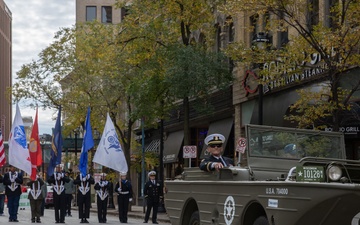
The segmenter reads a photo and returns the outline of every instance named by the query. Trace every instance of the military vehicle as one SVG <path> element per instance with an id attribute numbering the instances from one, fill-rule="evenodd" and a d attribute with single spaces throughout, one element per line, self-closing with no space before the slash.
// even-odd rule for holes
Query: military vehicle
<path id="1" fill-rule="evenodd" d="M 360 223 L 357 215 L 360 211 L 360 161 L 346 160 L 344 138 L 342 133 L 253 125 L 245 126 L 247 144 L 245 153 L 241 155 L 237 165 L 212 172 L 201 171 L 197 168 L 187 168 L 179 179 L 164 182 L 168 191 L 165 196 L 165 206 L 172 225 L 222 224 L 253 225 L 347 225 Z"/>

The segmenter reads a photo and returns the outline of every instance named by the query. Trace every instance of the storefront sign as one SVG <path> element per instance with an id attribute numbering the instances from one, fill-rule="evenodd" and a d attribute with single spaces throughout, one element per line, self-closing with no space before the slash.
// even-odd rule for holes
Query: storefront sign
<path id="1" fill-rule="evenodd" d="M 339 128 L 339 132 L 342 132 L 346 134 L 350 134 L 359 133 L 360 131 L 360 127 L 356 126 L 349 126 L 347 127 L 341 127 Z M 325 128 L 325 131 L 331 131 L 329 132 L 333 131 L 333 128 Z"/>
<path id="2" fill-rule="evenodd" d="M 308 80 L 321 75 L 327 70 L 326 64 L 322 63 L 320 54 L 315 53 L 304 56 L 307 60 L 302 62 L 301 65 L 304 69 L 300 71 L 299 66 L 296 65 L 292 68 L 284 68 L 284 63 L 282 59 L 274 60 L 276 61 L 268 62 L 263 64 L 263 69 L 268 71 L 272 74 L 283 74 L 276 78 L 268 76 L 262 78 L 264 84 L 268 89 L 270 91 L 278 88 L 282 88 L 303 81 Z M 249 93 L 253 93 L 257 91 L 257 87 L 258 81 L 256 81 L 258 77 L 256 73 L 248 70 L 245 75 L 243 82 L 243 87 L 246 92 L 246 97 Z M 294 73 L 295 69 L 299 71 Z"/>

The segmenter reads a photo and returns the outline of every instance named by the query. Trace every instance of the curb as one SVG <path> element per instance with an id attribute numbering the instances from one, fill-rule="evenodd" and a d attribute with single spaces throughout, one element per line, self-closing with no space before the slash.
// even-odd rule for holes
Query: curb
<path id="1" fill-rule="evenodd" d="M 135 212 L 134 210 L 128 212 L 128 217 L 131 218 L 142 219 L 142 221 L 145 217 L 145 213 L 144 213 L 141 211 L 136 210 Z M 170 221 L 168 218 L 164 218 L 165 216 L 167 217 L 167 214 L 164 212 L 158 212 L 158 214 L 157 221 L 163 223 L 170 223 Z M 118 213 L 117 209 L 108 208 L 107 213 L 108 215 L 112 215 L 117 216 L 118 214 Z M 92 205 L 92 208 L 90 208 L 90 212 L 97 213 L 97 206 Z M 72 210 L 76 210 L 77 212 L 78 208 L 76 206 L 72 206 Z M 149 220 L 151 220 L 151 215 L 150 218 Z"/>

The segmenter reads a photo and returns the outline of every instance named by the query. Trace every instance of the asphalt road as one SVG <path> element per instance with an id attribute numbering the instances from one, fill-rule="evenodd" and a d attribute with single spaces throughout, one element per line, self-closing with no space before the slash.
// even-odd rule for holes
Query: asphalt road
<path id="1" fill-rule="evenodd" d="M 0 224 L 7 224 L 18 225 L 27 224 L 27 225 L 31 224 L 31 213 L 30 208 L 25 208 L 21 210 L 19 208 L 18 214 L 18 218 L 19 222 L 15 222 L 9 223 L 8 210 L 5 204 L 4 216 L 0 216 Z M 44 217 L 41 217 L 41 223 L 43 224 L 50 225 L 55 224 L 54 210 L 51 208 L 49 209 L 45 209 Z M 72 212 L 72 217 L 65 217 L 65 224 L 80 224 L 80 219 L 78 219 L 78 213 L 75 209 Z M 107 224 L 120 224 L 118 216 L 109 214 L 107 216 Z M 128 224 L 137 225 L 144 225 L 142 218 L 138 218 L 128 217 Z M 91 211 L 90 219 L 88 219 L 90 225 L 93 224 L 98 224 L 97 214 Z M 169 225 L 170 223 L 159 222 L 159 224 Z M 38 222 L 33 224 L 39 224 Z M 149 220 L 150 224 L 152 224 Z"/>

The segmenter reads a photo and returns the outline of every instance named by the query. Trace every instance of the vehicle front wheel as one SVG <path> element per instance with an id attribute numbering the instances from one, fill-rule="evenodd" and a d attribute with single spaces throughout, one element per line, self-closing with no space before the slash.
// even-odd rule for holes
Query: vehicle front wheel
<path id="1" fill-rule="evenodd" d="M 262 216 L 258 217 L 254 222 L 253 225 L 269 225 L 269 223 L 266 217 Z"/>
<path id="2" fill-rule="evenodd" d="M 189 225 L 200 225 L 200 220 L 199 211 L 196 211 L 192 213 L 190 220 Z"/>

